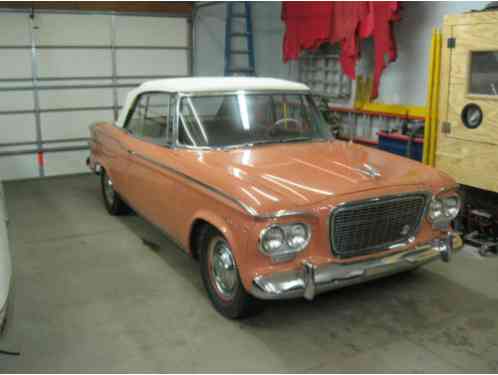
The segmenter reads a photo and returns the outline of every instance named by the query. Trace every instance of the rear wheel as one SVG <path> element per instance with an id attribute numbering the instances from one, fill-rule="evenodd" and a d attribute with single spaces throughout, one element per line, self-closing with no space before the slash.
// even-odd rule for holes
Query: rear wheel
<path id="1" fill-rule="evenodd" d="M 202 231 L 199 243 L 201 247 L 200 256 L 200 264 L 203 281 L 211 301 L 216 310 L 226 317 L 232 319 L 241 318 L 255 313 L 261 304 L 245 291 L 241 281 L 233 253 L 228 242 L 218 231 L 211 227 L 207 227 Z"/>
<path id="2" fill-rule="evenodd" d="M 129 208 L 119 195 L 115 190 L 111 179 L 108 175 L 105 170 L 102 169 L 101 176 L 101 180 L 102 192 L 105 205 L 108 212 L 112 215 L 119 215 L 124 214 L 129 212 Z"/>

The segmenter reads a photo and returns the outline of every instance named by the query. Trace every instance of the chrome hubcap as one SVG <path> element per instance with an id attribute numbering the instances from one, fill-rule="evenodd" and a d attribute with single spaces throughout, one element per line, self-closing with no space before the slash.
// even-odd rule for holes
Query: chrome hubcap
<path id="1" fill-rule="evenodd" d="M 107 200 L 110 205 L 112 205 L 114 202 L 114 191 L 112 181 L 108 176 L 107 173 L 104 177 L 104 192 Z"/>
<path id="2" fill-rule="evenodd" d="M 231 299 L 235 293 L 237 281 L 237 275 L 236 266 L 230 249 L 225 240 L 217 239 L 213 247 L 211 252 L 211 269 L 212 277 L 214 281 L 214 285 L 221 296 L 226 299 Z"/>

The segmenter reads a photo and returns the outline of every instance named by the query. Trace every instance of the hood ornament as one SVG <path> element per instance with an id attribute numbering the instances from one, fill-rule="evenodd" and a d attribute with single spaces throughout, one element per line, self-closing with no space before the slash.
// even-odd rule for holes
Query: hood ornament
<path id="1" fill-rule="evenodd" d="M 374 178 L 381 177 L 381 174 L 378 169 L 366 163 L 358 170 L 362 173 L 370 177 Z"/>

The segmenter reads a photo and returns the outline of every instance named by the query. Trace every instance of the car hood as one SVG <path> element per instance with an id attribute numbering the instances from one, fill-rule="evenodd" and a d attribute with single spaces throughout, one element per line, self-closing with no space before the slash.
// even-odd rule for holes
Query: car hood
<path id="1" fill-rule="evenodd" d="M 271 210 L 286 209 L 293 207 L 311 206 L 319 202 L 339 195 L 389 187 L 407 185 L 423 185 L 432 190 L 432 184 L 441 183 L 442 175 L 437 171 L 418 162 L 372 148 L 340 141 L 315 142 L 258 146 L 239 149 L 211 151 L 203 153 L 202 160 L 210 180 L 214 182 L 214 177 L 219 174 L 228 175 L 222 188 L 225 192 L 229 186 L 229 191 L 244 203 L 260 212 Z"/>

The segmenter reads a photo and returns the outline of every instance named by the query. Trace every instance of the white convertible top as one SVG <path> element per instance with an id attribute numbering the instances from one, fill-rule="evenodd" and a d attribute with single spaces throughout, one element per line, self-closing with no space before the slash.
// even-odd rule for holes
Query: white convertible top
<path id="1" fill-rule="evenodd" d="M 178 78 L 155 80 L 145 82 L 135 89 L 129 92 L 127 98 L 125 105 L 122 110 L 116 125 L 122 127 L 126 116 L 135 98 L 144 92 L 159 91 L 188 94 L 230 91 L 292 91 L 296 92 L 310 91 L 309 87 L 301 83 L 273 78 L 245 77 L 189 77 L 185 78 Z"/>
<path id="2" fill-rule="evenodd" d="M 138 89 L 142 91 L 161 91 L 191 93 L 200 93 L 213 91 L 264 90 L 277 90 L 306 91 L 310 89 L 305 85 L 300 83 L 285 80 L 270 78 L 242 77 L 189 77 L 187 78 L 179 78 L 154 80 L 143 83 Z"/>

